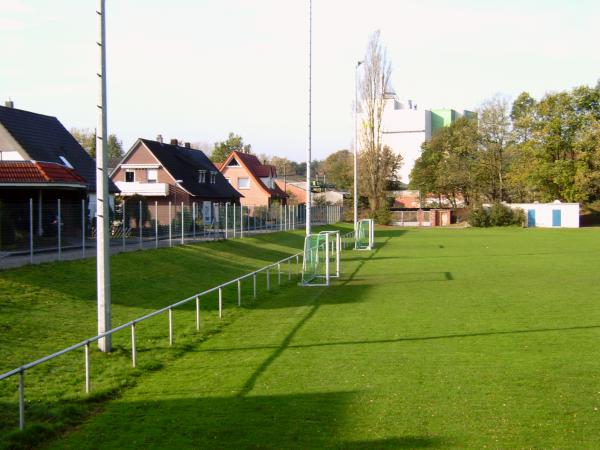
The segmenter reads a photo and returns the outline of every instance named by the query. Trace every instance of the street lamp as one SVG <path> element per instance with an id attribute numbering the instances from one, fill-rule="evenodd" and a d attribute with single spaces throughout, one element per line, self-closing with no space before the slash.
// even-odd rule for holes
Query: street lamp
<path id="1" fill-rule="evenodd" d="M 354 184 L 354 193 L 353 198 L 354 202 L 353 206 L 354 212 L 354 228 L 355 232 L 357 231 L 358 215 L 358 148 L 357 125 L 358 101 L 358 70 L 359 66 L 364 62 L 362 61 L 358 61 L 355 67 L 355 91 L 354 114 Z"/>

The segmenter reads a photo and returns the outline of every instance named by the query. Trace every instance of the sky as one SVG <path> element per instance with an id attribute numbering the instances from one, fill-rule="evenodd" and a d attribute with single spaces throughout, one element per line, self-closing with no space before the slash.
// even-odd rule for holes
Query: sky
<path id="1" fill-rule="evenodd" d="M 138 137 L 154 139 L 157 135 L 211 145 L 226 138 L 230 131 L 242 136 L 256 153 L 283 156 L 298 161 L 305 160 L 308 143 L 308 56 L 309 28 L 308 0 L 107 0 L 107 67 L 109 132 L 118 135 L 127 151 Z M 370 35 L 378 29 L 392 65 L 392 83 L 400 100 L 412 99 L 420 108 L 476 109 L 485 100 L 498 94 L 511 100 L 525 90 L 535 97 L 581 85 L 595 85 L 600 77 L 599 27 L 600 3 L 596 0 L 369 0 L 313 0 L 312 111 L 312 157 L 320 160 L 338 149 L 350 148 L 352 140 L 355 64 L 363 57 Z M 94 128 L 96 123 L 97 70 L 96 29 L 96 0 L 0 0 L 0 101 L 13 100 L 18 108 L 58 117 L 67 128 Z"/>

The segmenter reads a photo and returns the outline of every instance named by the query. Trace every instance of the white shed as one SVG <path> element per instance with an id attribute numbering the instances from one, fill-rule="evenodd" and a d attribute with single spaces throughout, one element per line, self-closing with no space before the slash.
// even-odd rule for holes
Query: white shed
<path id="1" fill-rule="evenodd" d="M 577 203 L 563 203 L 557 200 L 552 203 L 536 203 L 508 204 L 512 209 L 521 208 L 525 213 L 527 227 L 579 228 L 580 205 Z"/>

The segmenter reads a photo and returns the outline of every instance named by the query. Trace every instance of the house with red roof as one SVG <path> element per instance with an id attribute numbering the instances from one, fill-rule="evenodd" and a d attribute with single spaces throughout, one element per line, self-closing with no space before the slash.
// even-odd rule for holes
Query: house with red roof
<path id="1" fill-rule="evenodd" d="M 245 206 L 269 206 L 275 203 L 286 204 L 287 195 L 275 182 L 277 175 L 275 166 L 261 163 L 259 159 L 254 155 L 237 151 L 233 151 L 229 156 L 218 168 L 223 175 L 236 190 L 242 195 L 241 204 Z"/>

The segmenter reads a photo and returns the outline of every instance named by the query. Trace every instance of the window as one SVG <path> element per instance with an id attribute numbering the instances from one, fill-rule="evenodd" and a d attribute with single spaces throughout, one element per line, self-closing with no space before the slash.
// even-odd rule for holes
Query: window
<path id="1" fill-rule="evenodd" d="M 210 183 L 212 184 L 216 184 L 216 176 L 217 172 L 215 171 L 211 171 L 210 174 Z"/>
<path id="2" fill-rule="evenodd" d="M 244 178 L 240 177 L 239 179 L 238 177 L 238 189 L 249 189 L 250 187 L 250 182 L 249 178 L 245 177 Z"/>
<path id="3" fill-rule="evenodd" d="M 198 173 L 198 182 L 201 183 L 205 183 L 206 181 L 206 170 L 199 170 Z"/>
<path id="4" fill-rule="evenodd" d="M 135 180 L 135 172 L 132 170 L 125 170 L 125 182 L 134 182 Z"/>
<path id="5" fill-rule="evenodd" d="M 157 170 L 155 169 L 148 169 L 147 172 L 147 182 L 150 183 L 156 183 L 157 181 Z"/>
<path id="6" fill-rule="evenodd" d="M 239 166 L 239 164 L 235 157 L 234 156 L 228 164 L 228 166 Z"/>

